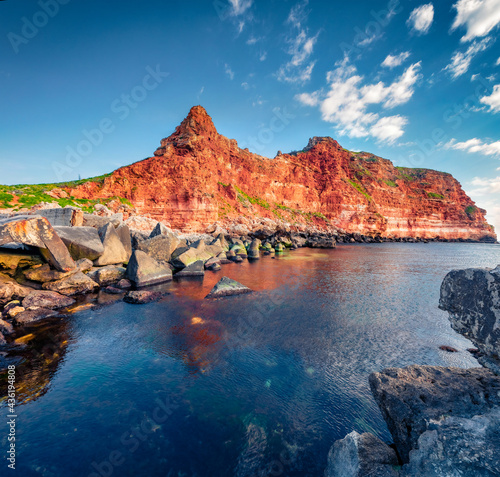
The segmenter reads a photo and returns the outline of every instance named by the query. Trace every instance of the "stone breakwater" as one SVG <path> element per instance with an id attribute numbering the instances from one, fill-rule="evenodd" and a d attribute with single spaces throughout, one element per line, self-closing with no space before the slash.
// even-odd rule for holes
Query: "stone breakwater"
<path id="1" fill-rule="evenodd" d="M 478 349 L 476 354 L 483 367 L 468 369 L 428 366 L 410 366 L 404 369 L 389 368 L 369 376 L 370 387 L 394 440 L 394 445 L 390 447 L 372 434 L 352 432 L 343 439 L 335 442 L 329 453 L 325 477 L 384 476 L 400 477 L 413 476 L 436 477 L 440 476 L 487 477 L 500 475 L 500 267 L 493 269 L 452 270 L 445 278 L 441 287 L 440 308 L 447 310 L 453 328 L 474 342 Z"/>
<path id="2" fill-rule="evenodd" d="M 86 306 L 100 305 L 122 299 L 129 303 L 142 304 L 160 298 L 159 294 L 143 288 L 179 278 L 201 276 L 206 273 L 218 272 L 226 264 L 258 259 L 265 255 L 273 256 L 302 246 L 329 248 L 336 247 L 335 235 L 309 227 L 299 231 L 286 224 L 279 225 L 265 221 L 250 233 L 236 224 L 229 231 L 214 225 L 208 229 L 212 233 L 184 234 L 150 218 L 135 215 L 130 207 L 122 205 L 119 213 L 101 205 L 94 214 L 86 214 L 76 208 L 37 208 L 25 211 L 25 215 L 13 214 L 0 218 L 0 346 L 13 350 L 39 324 L 52 318 L 56 319 L 81 308 L 82 297 L 86 297 Z"/>

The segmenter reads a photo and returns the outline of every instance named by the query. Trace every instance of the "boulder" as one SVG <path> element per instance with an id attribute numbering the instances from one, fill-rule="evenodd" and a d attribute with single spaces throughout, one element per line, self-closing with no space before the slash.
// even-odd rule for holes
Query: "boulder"
<path id="1" fill-rule="evenodd" d="M 284 252 L 285 248 L 281 242 L 279 242 L 274 246 L 276 247 L 274 249 L 276 253 L 280 253 Z"/>
<path id="2" fill-rule="evenodd" d="M 14 321 L 17 325 L 22 325 L 32 323 L 47 318 L 58 316 L 60 314 L 56 311 L 51 309 L 45 308 L 35 308 L 37 309 L 27 310 L 15 316 Z"/>
<path id="3" fill-rule="evenodd" d="M 80 271 L 85 273 L 93 268 L 93 262 L 88 259 L 84 258 L 79 260 L 76 263 L 76 268 Z"/>
<path id="4" fill-rule="evenodd" d="M 44 217 L 48 220 L 53 227 L 60 226 L 65 226 L 69 227 L 76 226 L 81 226 L 83 223 L 83 212 L 79 209 L 72 207 L 63 207 L 65 208 L 60 208 L 42 209 L 36 210 L 35 214 Z"/>
<path id="5" fill-rule="evenodd" d="M 207 250 L 204 240 L 200 240 L 194 243 L 190 248 L 176 256 L 177 255 L 173 255 L 171 261 L 172 265 L 176 268 L 182 269 L 195 262 L 200 260 L 204 263 L 215 255 L 211 251 Z"/>
<path id="6" fill-rule="evenodd" d="M 228 259 L 226 252 L 221 252 L 214 258 L 219 261 L 220 261 L 221 264 L 226 264 L 231 263 L 231 260 Z"/>
<path id="7" fill-rule="evenodd" d="M 4 336 L 0 331 L 0 346 L 5 346 L 7 343 L 7 341 L 6 341 Z"/>
<path id="8" fill-rule="evenodd" d="M 215 298 L 236 295 L 248 293 L 252 292 L 252 290 L 238 282 L 227 277 L 222 277 L 219 281 L 205 298 Z"/>
<path id="9" fill-rule="evenodd" d="M 127 277 L 139 287 L 160 283 L 171 280 L 172 278 L 172 271 L 168 266 L 148 256 L 145 252 L 138 250 L 134 250 L 127 267 L 126 272 Z"/>
<path id="10" fill-rule="evenodd" d="M 427 423 L 433 420 L 438 420 L 445 416 L 468 418 L 486 413 L 500 405 L 500 378 L 486 368 L 473 368 L 469 369 L 414 365 L 403 369 L 397 368 L 389 368 L 379 373 L 370 374 L 369 381 L 372 392 L 392 435 L 399 454 L 404 463 L 408 463 L 410 450 L 417 448 L 419 436 L 427 430 Z"/>
<path id="11" fill-rule="evenodd" d="M 129 291 L 124 298 L 125 302 L 133 304 L 146 304 L 155 301 L 159 300 L 163 295 L 163 294 L 159 292 L 147 291 Z"/>
<path id="12" fill-rule="evenodd" d="M 99 229 L 99 235 L 104 248 L 103 254 L 94 261 L 94 265 L 99 266 L 103 266 L 127 262 L 129 258 L 127 252 L 120 239 L 113 224 L 109 223 Z"/>
<path id="13" fill-rule="evenodd" d="M 488 365 L 489 362 L 496 364 L 496 369 L 500 368 L 500 266 L 494 269 L 476 269 L 454 270 L 447 274 L 442 283 L 439 307 L 444 310 L 448 311 L 452 328 L 459 333 L 470 339 L 485 356 L 484 364 Z"/>
<path id="14" fill-rule="evenodd" d="M 37 247 L 44 258 L 47 261 L 56 269 L 63 272 L 68 271 L 74 268 L 75 264 L 66 247 L 46 218 L 38 216 L 16 216 L 8 219 L 0 219 L 0 245 L 15 242 Z"/>
<path id="15" fill-rule="evenodd" d="M 223 234 L 218 234 L 213 241 L 212 244 L 218 243 L 220 245 L 224 252 L 226 252 L 228 251 L 230 247 Z"/>
<path id="16" fill-rule="evenodd" d="M 93 227 L 73 227 L 59 226 L 54 228 L 68 249 L 73 259 L 76 260 L 86 258 L 93 261 L 100 257 L 104 251 L 104 247 L 97 230 Z"/>
<path id="17" fill-rule="evenodd" d="M 180 244 L 180 240 L 171 233 L 165 234 L 157 235 L 152 238 L 142 241 L 137 244 L 137 249 L 143 251 L 156 260 L 166 262 L 170 261 L 172 254 Z"/>
<path id="18" fill-rule="evenodd" d="M 124 290 L 129 289 L 132 287 L 132 283 L 127 279 L 121 279 L 116 285 L 117 288 L 124 289 Z"/>
<path id="19" fill-rule="evenodd" d="M 306 241 L 306 246 L 313 248 L 336 248 L 336 241 L 334 237 L 326 234 L 313 234 L 315 235 L 310 235 Z"/>
<path id="20" fill-rule="evenodd" d="M 122 289 L 114 287 L 115 286 L 108 286 L 103 290 L 105 293 L 117 295 L 119 294 L 126 293 L 126 291 Z"/>
<path id="21" fill-rule="evenodd" d="M 118 227 L 123 221 L 123 213 L 118 213 L 111 216 L 107 217 L 89 214 L 84 214 L 83 219 L 83 226 L 89 227 L 93 227 L 99 229 L 109 224 L 113 225 L 114 227 Z"/>
<path id="22" fill-rule="evenodd" d="M 67 296 L 65 296 L 53 291 L 41 290 L 43 291 L 35 291 L 30 294 L 25 298 L 23 300 L 22 304 L 24 308 L 37 307 L 49 309 L 54 309 L 66 307 L 71 305 L 75 303 L 75 300 Z"/>
<path id="23" fill-rule="evenodd" d="M 167 235 L 172 232 L 171 231 L 170 229 L 166 227 L 163 223 L 160 222 L 159 221 L 151 232 L 149 236 L 149 238 L 153 238 L 157 236 L 163 235 Z"/>
<path id="24" fill-rule="evenodd" d="M 205 269 L 214 270 L 214 266 L 215 268 L 215 270 L 219 270 L 221 267 L 220 268 L 221 261 L 218 257 L 214 257 L 205 262 Z"/>
<path id="25" fill-rule="evenodd" d="M 132 247 L 131 236 L 130 231 L 127 225 L 123 224 L 121 224 L 116 228 L 116 232 L 125 250 L 127 255 L 127 259 L 126 262 L 128 262 L 132 253 Z"/>
<path id="26" fill-rule="evenodd" d="M 495 408 L 488 412 L 468 418 L 443 415 L 440 419 L 430 421 L 425 432 L 418 438 L 418 449 L 410 451 L 410 464 L 403 466 L 403 476 L 420 476 L 431 477 L 454 476 L 488 477 L 500 475 L 500 408 Z"/>
<path id="27" fill-rule="evenodd" d="M 260 254 L 259 249 L 260 249 L 261 241 L 258 239 L 254 239 L 251 243 L 248 248 L 248 258 L 251 259 L 258 259 L 260 258 Z"/>
<path id="28" fill-rule="evenodd" d="M 0 305 L 5 305 L 10 301 L 15 298 L 23 298 L 30 294 L 34 289 L 21 285 L 12 278 L 0 272 Z"/>
<path id="29" fill-rule="evenodd" d="M 126 273 L 126 269 L 124 267 L 120 267 L 109 265 L 98 269 L 91 272 L 86 276 L 88 276 L 102 287 L 107 286 L 111 284 L 116 283 L 125 278 Z"/>
<path id="30" fill-rule="evenodd" d="M 175 277 L 198 276 L 204 276 L 205 273 L 204 268 L 204 262 L 203 260 L 199 260 L 197 261 L 192 263 L 187 266 L 175 274 Z"/>
<path id="31" fill-rule="evenodd" d="M 50 268 L 49 264 L 44 264 L 44 265 L 24 271 L 24 275 L 26 279 L 37 282 L 43 283 L 62 279 L 75 273 L 79 270 L 75 267 L 74 269 L 67 272 L 61 272 Z"/>
<path id="32" fill-rule="evenodd" d="M 6 312 L 5 310 L 5 315 L 10 318 L 13 318 L 20 313 L 24 311 L 25 311 L 25 307 L 21 306 L 13 306 L 15 307 L 9 308 Z"/>
<path id="33" fill-rule="evenodd" d="M 55 291 L 61 294 L 69 296 L 77 294 L 82 294 L 90 292 L 99 287 L 99 285 L 89 277 L 82 272 L 78 271 L 78 272 L 70 276 L 57 281 L 49 282 L 43 284 L 43 289 L 48 290 Z"/>
<path id="34" fill-rule="evenodd" d="M 4 272 L 12 276 L 18 268 L 22 269 L 35 266 L 42 265 L 44 262 L 42 258 L 38 253 L 20 250 L 5 249 L 0 249 L 0 270 L 4 270 Z"/>
<path id="35" fill-rule="evenodd" d="M 399 474 L 396 469 L 399 464 L 395 451 L 377 437 L 369 433 L 358 434 L 355 430 L 342 439 L 335 442 L 328 455 L 328 466 L 324 475 L 326 477 L 366 477 L 370 476 L 385 477 L 397 477 Z"/>

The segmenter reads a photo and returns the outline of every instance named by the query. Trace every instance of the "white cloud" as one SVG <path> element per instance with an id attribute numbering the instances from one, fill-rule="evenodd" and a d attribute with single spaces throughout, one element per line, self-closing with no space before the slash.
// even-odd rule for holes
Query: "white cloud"
<path id="1" fill-rule="evenodd" d="M 231 80 L 233 80 L 235 75 L 234 73 L 228 64 L 225 64 L 225 72 Z"/>
<path id="2" fill-rule="evenodd" d="M 479 153 L 483 155 L 490 156 L 500 156 L 500 141 L 493 142 L 487 143 L 480 139 L 476 138 L 473 138 L 469 140 L 464 142 L 458 142 L 454 139 L 453 139 L 443 146 L 446 149 L 462 150 L 468 153 Z"/>
<path id="3" fill-rule="evenodd" d="M 452 31 L 462 26 L 466 28 L 466 33 L 461 39 L 462 42 L 470 41 L 478 37 L 483 37 L 489 34 L 500 22 L 500 0 L 459 0 L 453 7 L 458 12 L 451 28 Z"/>
<path id="4" fill-rule="evenodd" d="M 310 59 L 313 53 L 314 47 L 317 41 L 319 30 L 314 36 L 310 36 L 307 29 L 302 28 L 303 23 L 306 21 L 308 13 L 304 10 L 308 2 L 307 0 L 294 6 L 291 10 L 286 22 L 292 25 L 292 31 L 287 43 L 289 44 L 288 53 L 292 57 L 289 61 L 280 67 L 276 75 L 279 81 L 294 83 L 303 83 L 307 81 L 311 78 L 312 71 L 315 65 L 315 61 Z"/>
<path id="5" fill-rule="evenodd" d="M 500 57 L 499 57 L 496 62 L 495 65 L 498 66 L 500 65 Z"/>
<path id="6" fill-rule="evenodd" d="M 243 14 L 244 13 L 252 6 L 253 0 L 229 0 L 230 5 L 231 9 L 230 11 L 230 15 L 234 16 L 238 16 Z"/>
<path id="7" fill-rule="evenodd" d="M 488 193 L 500 193 L 500 177 L 498 176 L 494 178 L 486 178 L 474 177 L 471 182 L 474 187 L 478 187 L 474 191 L 475 195 L 484 195 Z"/>
<path id="8" fill-rule="evenodd" d="M 456 51 L 451 58 L 451 63 L 446 66 L 444 70 L 449 72 L 453 79 L 455 79 L 467 72 L 474 57 L 479 53 L 487 49 L 493 42 L 491 37 L 488 37 L 480 41 L 475 41 L 469 46 L 465 52 Z"/>
<path id="9" fill-rule="evenodd" d="M 429 3 L 416 8 L 412 11 L 408 20 L 407 19 L 407 24 L 411 29 L 419 34 L 427 34 L 432 24 L 434 16 L 434 8 L 432 3 Z"/>
<path id="10" fill-rule="evenodd" d="M 493 86 L 493 91 L 491 95 L 480 98 L 480 102 L 489 106 L 490 107 L 490 111 L 495 113 L 500 112 L 500 84 Z"/>
<path id="11" fill-rule="evenodd" d="M 258 38 L 251 36 L 246 42 L 246 44 L 251 45 L 256 44 L 259 40 L 260 42 L 260 38 Z"/>
<path id="12" fill-rule="evenodd" d="M 267 52 L 265 51 L 260 55 L 259 59 L 261 62 L 266 60 L 267 58 Z"/>
<path id="13" fill-rule="evenodd" d="M 243 82 L 242 84 L 241 82 L 241 87 L 242 85 L 243 89 L 248 90 L 250 86 L 249 85 L 247 82 Z"/>
<path id="14" fill-rule="evenodd" d="M 318 106 L 322 114 L 322 120 L 335 124 L 342 134 L 352 137 L 364 137 L 371 136 L 382 142 L 392 143 L 405 133 L 403 128 L 408 122 L 406 118 L 398 115 L 392 116 L 382 116 L 378 113 L 369 111 L 370 105 L 379 105 L 379 109 L 390 109 L 409 101 L 413 94 L 415 84 L 421 77 L 420 73 L 421 63 L 416 63 L 407 68 L 402 75 L 386 86 L 383 82 L 363 85 L 364 78 L 357 74 L 356 68 L 348 63 L 347 57 L 343 62 L 336 64 L 337 68 L 327 74 L 328 92 L 321 90 L 311 93 L 303 93 L 296 96 L 297 100 L 306 106 Z"/>
<path id="15" fill-rule="evenodd" d="M 394 56 L 392 55 L 388 55 L 385 59 L 382 64 L 382 66 L 387 67 L 391 69 L 400 65 L 410 56 L 410 52 L 406 51 Z"/>

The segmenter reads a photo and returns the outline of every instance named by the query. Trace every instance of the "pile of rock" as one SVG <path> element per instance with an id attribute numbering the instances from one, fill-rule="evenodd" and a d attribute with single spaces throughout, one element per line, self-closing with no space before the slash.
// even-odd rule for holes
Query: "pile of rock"
<path id="1" fill-rule="evenodd" d="M 500 268 L 491 269 L 452 270 L 445 278 L 441 287 L 440 307 L 449 312 L 452 327 L 474 342 L 479 349 L 479 361 L 490 369 L 482 367 L 469 369 L 429 366 L 410 366 L 404 369 L 390 368 L 369 377 L 370 387 L 394 440 L 395 450 L 371 434 L 360 435 L 354 432 L 334 444 L 329 454 L 325 477 L 357 477 L 373 475 L 398 477 L 417 476 L 435 477 L 442 476 L 487 477 L 500 474 Z"/>

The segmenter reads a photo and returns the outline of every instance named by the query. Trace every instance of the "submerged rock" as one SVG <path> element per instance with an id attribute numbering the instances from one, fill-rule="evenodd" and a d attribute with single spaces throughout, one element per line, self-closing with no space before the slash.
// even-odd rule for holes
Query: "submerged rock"
<path id="1" fill-rule="evenodd" d="M 328 466 L 323 477 L 366 477 L 370 476 L 385 477 L 398 477 L 397 467 L 399 464 L 395 451 L 377 437 L 369 433 L 358 434 L 355 430 L 342 439 L 335 442 L 330 451 L 328 457 Z"/>
<path id="2" fill-rule="evenodd" d="M 146 304 L 155 301 L 159 300 L 163 295 L 163 294 L 159 292 L 148 291 L 142 290 L 144 291 L 130 291 L 125 295 L 124 300 L 125 302 L 133 304 Z"/>
<path id="3" fill-rule="evenodd" d="M 252 290 L 238 282 L 227 277 L 222 277 L 219 281 L 205 298 L 215 298 L 236 295 L 248 293 L 252 292 Z"/>

